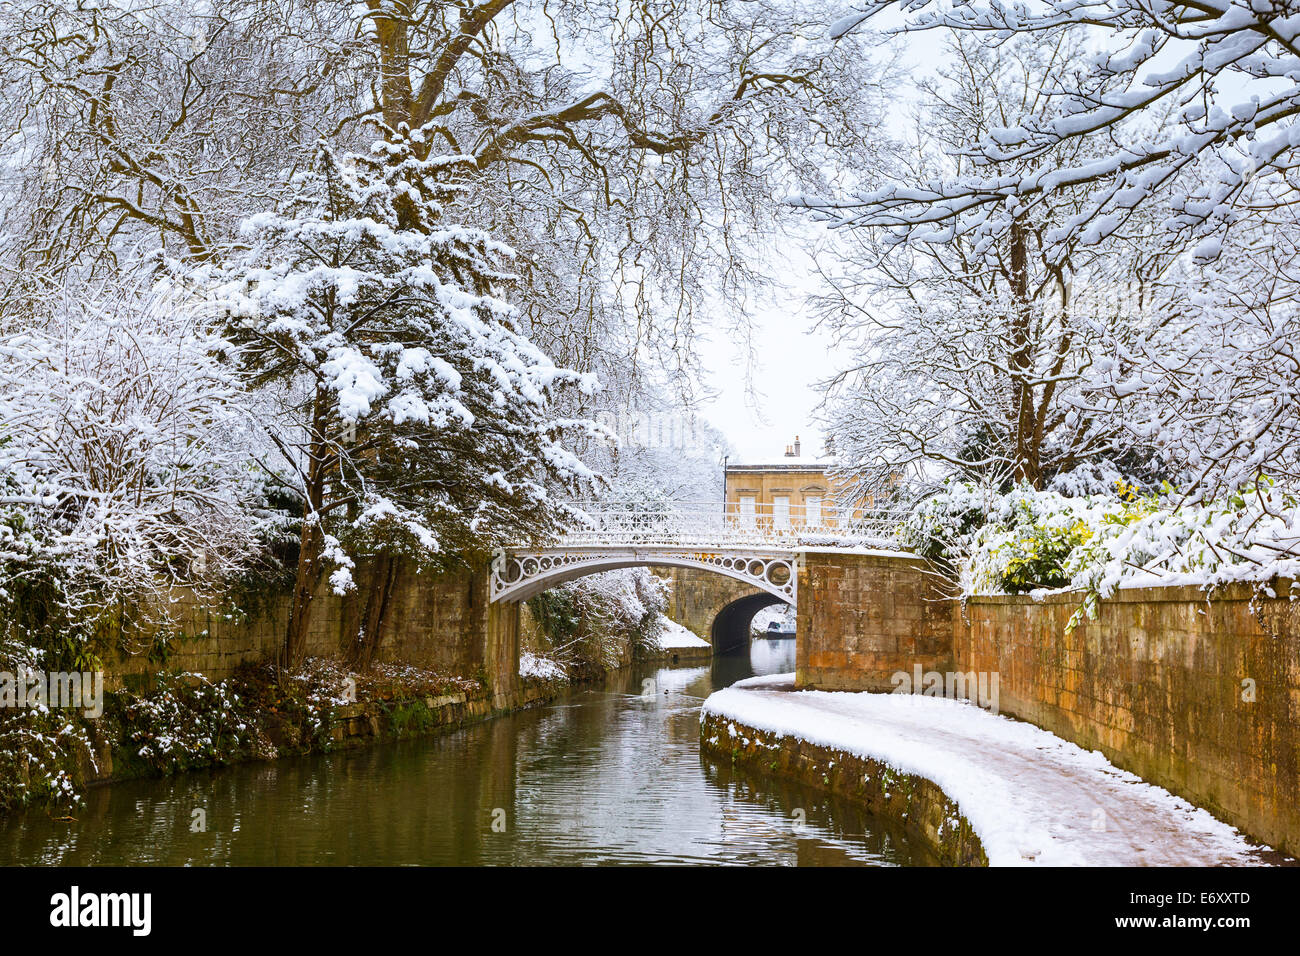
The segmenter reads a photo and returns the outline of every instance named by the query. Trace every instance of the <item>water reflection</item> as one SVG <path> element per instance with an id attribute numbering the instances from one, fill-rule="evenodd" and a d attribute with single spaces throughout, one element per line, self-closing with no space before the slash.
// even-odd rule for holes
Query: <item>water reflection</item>
<path id="1" fill-rule="evenodd" d="M 922 862 L 897 832 L 851 806 L 801 788 L 757 780 L 699 759 L 697 708 L 710 691 L 751 675 L 793 670 L 794 641 L 759 639 L 743 654 L 716 658 L 711 667 L 634 670 L 549 706 L 478 725 L 447 736 L 384 745 L 358 752 L 248 765 L 164 780 L 134 781 L 92 790 L 74 823 L 52 821 L 39 811 L 0 824 L 0 863 L 289 865 L 294 864 L 571 864 L 586 863 L 883 864 Z M 206 811 L 207 832 L 190 832 L 194 809 Z M 793 826 L 796 808 L 807 816 L 803 827 Z"/>

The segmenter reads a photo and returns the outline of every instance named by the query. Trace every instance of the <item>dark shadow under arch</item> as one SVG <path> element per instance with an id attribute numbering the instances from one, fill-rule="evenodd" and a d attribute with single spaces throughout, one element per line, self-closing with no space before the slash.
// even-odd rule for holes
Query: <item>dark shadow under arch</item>
<path id="1" fill-rule="evenodd" d="M 737 599 L 726 605 L 715 615 L 711 628 L 712 643 L 715 653 L 724 653 L 748 646 L 751 639 L 750 628 L 754 615 L 761 609 L 772 605 L 786 603 L 765 592 L 757 592 Z"/>

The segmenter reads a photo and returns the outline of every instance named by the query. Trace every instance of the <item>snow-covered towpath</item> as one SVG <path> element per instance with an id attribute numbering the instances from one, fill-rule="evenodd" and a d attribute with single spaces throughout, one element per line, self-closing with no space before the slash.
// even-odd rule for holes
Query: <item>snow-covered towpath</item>
<path id="1" fill-rule="evenodd" d="M 1030 724 L 994 715 L 966 702 L 913 695 L 793 691 L 793 674 L 746 679 L 709 697 L 702 712 L 878 761 L 935 782 L 959 807 L 981 839 L 991 865 L 1239 865 L 1265 862 L 1264 856 L 1231 827 L 1185 801 L 1114 766 L 1098 752 L 1090 752 Z"/>

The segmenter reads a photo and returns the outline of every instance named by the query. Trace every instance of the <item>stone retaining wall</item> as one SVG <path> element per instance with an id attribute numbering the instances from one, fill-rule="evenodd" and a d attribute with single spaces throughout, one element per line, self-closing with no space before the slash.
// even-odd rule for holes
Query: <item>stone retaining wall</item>
<path id="1" fill-rule="evenodd" d="M 494 693 L 484 689 L 433 696 L 402 696 L 387 693 L 383 697 L 332 707 L 329 719 L 329 749 L 353 749 L 384 741 L 445 733 L 488 718 L 523 709 L 551 700 L 568 691 L 567 684 L 535 681 L 519 684 L 510 694 Z M 117 748 L 123 744 L 97 733 L 93 754 L 83 754 L 76 776 L 80 786 L 103 784 L 142 776 L 140 760 L 123 759 Z M 239 762 L 302 755 L 318 749 L 313 745 L 304 745 L 304 732 L 301 726 L 289 723 L 274 728 L 274 752 L 260 756 L 244 753 L 225 758 L 223 762 Z M 144 776 L 157 776 L 157 771 L 145 771 Z"/>
<path id="2" fill-rule="evenodd" d="M 499 695 L 511 695 L 517 687 L 518 604 L 489 604 L 487 575 L 484 571 L 437 574 L 406 566 L 397 572 L 378 660 L 407 663 L 446 674 L 479 678 Z M 119 654 L 105 660 L 107 687 L 113 689 L 163 670 L 202 673 L 214 681 L 229 677 L 241 663 L 273 658 L 281 647 L 288 623 L 290 594 L 271 594 L 244 602 L 249 606 L 239 608 L 228 602 L 217 608 L 200 605 L 190 593 L 175 594 L 177 634 L 165 655 Z M 357 588 L 346 596 L 335 595 L 324 582 L 314 599 L 307 655 L 342 659 L 356 633 L 361 602 L 369 589 L 368 572 L 364 565 L 356 572 Z"/>
<path id="3" fill-rule="evenodd" d="M 955 804 L 932 780 L 901 772 L 882 763 L 828 747 L 738 724 L 726 716 L 705 714 L 701 722 L 701 751 L 766 776 L 782 777 L 859 801 L 871 813 L 896 822 L 927 846 L 939 864 L 987 866 L 987 857 L 978 836 Z"/>
<path id="4" fill-rule="evenodd" d="M 957 670 L 999 673 L 1000 712 L 1031 722 L 1086 748 L 1100 750 L 1110 761 L 1203 807 L 1253 837 L 1293 855 L 1300 855 L 1300 604 L 1286 599 L 1255 598 L 1249 586 L 1221 589 L 1210 602 L 1198 587 L 1126 589 L 1100 604 L 1098 618 L 1067 631 L 1067 623 L 1080 602 L 1080 595 L 1054 595 L 1040 602 L 1025 596 L 971 597 L 954 617 L 953 648 Z M 1287 594 L 1290 582 L 1276 582 L 1274 593 Z"/>
<path id="5" fill-rule="evenodd" d="M 1300 856 L 1300 602 L 1260 596 L 1247 584 L 1217 590 L 1211 601 L 1199 587 L 1126 589 L 1101 604 L 1097 618 L 1068 631 L 1068 623 L 1083 599 L 1081 594 L 1054 595 L 1038 602 L 1027 596 L 976 597 L 964 604 L 944 599 L 937 581 L 919 558 L 864 552 L 807 551 L 800 558 L 796 685 L 817 689 L 890 691 L 897 672 L 927 671 L 998 674 L 999 711 L 1033 723 L 1083 747 L 1101 751 L 1110 761 L 1203 807 L 1256 839 Z M 1290 594 L 1291 581 L 1274 582 L 1274 594 Z"/>
<path id="6" fill-rule="evenodd" d="M 731 602 L 755 593 L 757 589 L 750 584 L 715 572 L 688 568 L 655 568 L 653 572 L 670 582 L 670 592 L 667 616 L 690 630 L 702 639 L 713 643 L 713 623 L 719 612 Z"/>
<path id="7" fill-rule="evenodd" d="M 357 703 L 334 708 L 330 735 L 335 742 L 346 747 L 357 746 L 372 740 L 400 739 L 432 732 L 449 731 L 494 715 L 525 708 L 554 698 L 557 692 L 551 687 L 534 683 L 519 688 L 513 697 L 500 706 L 489 696 L 458 693 L 443 696 Z"/>
<path id="8" fill-rule="evenodd" d="M 676 647 L 664 649 L 657 653 L 649 654 L 637 659 L 641 663 L 649 663 L 662 664 L 670 666 L 706 665 L 711 663 L 714 655 L 712 647 Z"/>

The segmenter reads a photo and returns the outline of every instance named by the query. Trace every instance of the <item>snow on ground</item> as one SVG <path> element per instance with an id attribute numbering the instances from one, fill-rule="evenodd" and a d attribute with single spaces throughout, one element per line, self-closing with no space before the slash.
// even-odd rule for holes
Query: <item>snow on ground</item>
<path id="1" fill-rule="evenodd" d="M 563 665 L 551 659 L 523 651 L 519 658 L 519 673 L 521 677 L 545 680 L 567 680 L 567 673 Z"/>
<path id="2" fill-rule="evenodd" d="M 661 616 L 661 629 L 657 639 L 661 649 L 702 648 L 712 647 L 708 642 L 701 639 L 684 626 L 666 617 Z"/>
<path id="3" fill-rule="evenodd" d="M 781 622 L 789 632 L 793 633 L 795 625 L 795 606 L 781 603 L 763 608 L 756 612 L 751 622 L 751 633 L 768 633 L 770 622 Z"/>
<path id="4" fill-rule="evenodd" d="M 1262 862 L 1258 853 L 1236 830 L 1174 795 L 1110 764 L 1099 751 L 1090 752 L 1030 724 L 994 715 L 966 702 L 918 695 L 805 691 L 793 691 L 793 674 L 746 679 L 710 696 L 701 709 L 746 725 L 887 763 L 896 769 L 932 780 L 958 805 L 982 841 L 991 865 L 1230 865 Z"/>

